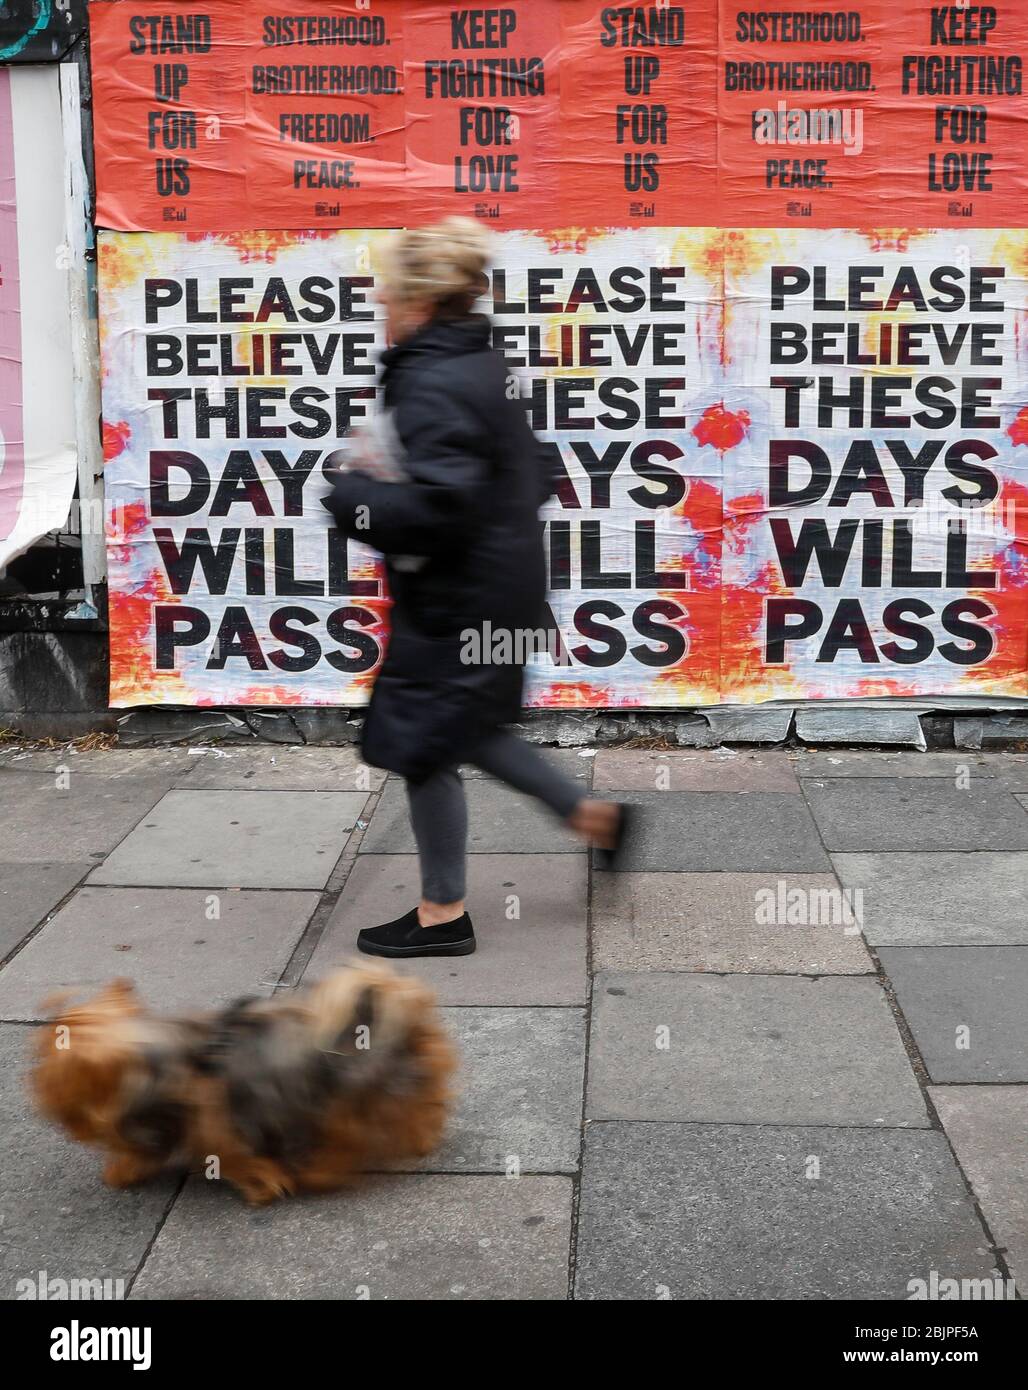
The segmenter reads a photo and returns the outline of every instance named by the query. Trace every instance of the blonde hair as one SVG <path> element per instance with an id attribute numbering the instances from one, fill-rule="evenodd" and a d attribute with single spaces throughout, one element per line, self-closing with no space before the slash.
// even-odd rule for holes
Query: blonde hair
<path id="1" fill-rule="evenodd" d="M 470 218 L 451 216 L 431 225 L 397 232 L 387 247 L 384 260 L 384 281 L 389 292 L 405 301 L 424 300 L 443 312 L 468 313 L 489 284 L 486 273 L 491 239 L 487 231 Z"/>

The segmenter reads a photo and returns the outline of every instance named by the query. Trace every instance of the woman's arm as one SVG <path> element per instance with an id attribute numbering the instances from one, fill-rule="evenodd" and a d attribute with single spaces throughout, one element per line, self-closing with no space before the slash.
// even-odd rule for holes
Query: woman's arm
<path id="1" fill-rule="evenodd" d="M 346 535 L 367 543 L 384 554 L 439 555 L 457 544 L 484 508 L 491 471 L 492 444 L 480 415 L 433 371 L 410 372 L 394 417 L 398 434 L 406 451 L 405 468 L 411 480 L 395 484 L 378 481 L 356 471 L 338 476 L 331 494 L 322 500 Z"/>

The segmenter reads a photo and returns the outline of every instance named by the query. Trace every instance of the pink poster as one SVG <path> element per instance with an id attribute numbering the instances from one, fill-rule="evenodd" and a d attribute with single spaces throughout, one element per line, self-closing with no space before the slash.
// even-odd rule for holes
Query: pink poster
<path id="1" fill-rule="evenodd" d="M 22 501 L 24 478 L 24 444 L 22 420 L 22 363 L 16 194 L 10 69 L 0 67 L 0 542 L 10 536 L 18 519 Z"/>

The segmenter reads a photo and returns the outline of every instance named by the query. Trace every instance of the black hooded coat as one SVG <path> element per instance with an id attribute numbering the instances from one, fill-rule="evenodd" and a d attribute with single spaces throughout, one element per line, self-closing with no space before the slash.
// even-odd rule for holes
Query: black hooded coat
<path id="1" fill-rule="evenodd" d="M 547 578 L 538 509 L 553 491 L 550 465 L 529 425 L 507 363 L 492 347 L 489 320 L 474 314 L 463 319 L 433 321 L 384 353 L 381 386 L 404 450 L 408 481 L 388 484 L 355 471 L 340 475 L 325 503 L 343 531 L 384 554 L 392 603 L 388 649 L 373 690 L 364 725 L 362 751 L 366 762 L 416 780 L 467 756 L 485 733 L 517 718 L 521 708 L 525 634 L 542 628 Z M 507 661 L 468 661 L 469 654 L 489 657 L 495 649 L 493 639 L 505 631 L 512 635 Z M 420 569 L 395 568 L 394 557 L 425 557 Z"/>

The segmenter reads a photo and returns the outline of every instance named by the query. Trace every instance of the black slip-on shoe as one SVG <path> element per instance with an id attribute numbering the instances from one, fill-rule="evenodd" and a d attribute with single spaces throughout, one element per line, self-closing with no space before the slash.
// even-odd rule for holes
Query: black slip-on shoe
<path id="1" fill-rule="evenodd" d="M 619 803 L 619 818 L 614 845 L 611 849 L 599 848 L 594 850 L 595 858 L 594 862 L 597 869 L 606 870 L 612 870 L 617 868 L 620 855 L 625 843 L 634 815 L 634 807 L 629 803 Z"/>
<path id="2" fill-rule="evenodd" d="M 420 927 L 416 907 L 403 916 L 388 923 L 360 931 L 357 938 L 357 947 L 363 953 L 388 957 L 444 956 L 471 954 L 476 950 L 476 941 L 471 920 L 466 911 L 459 919 L 434 927 Z"/>

